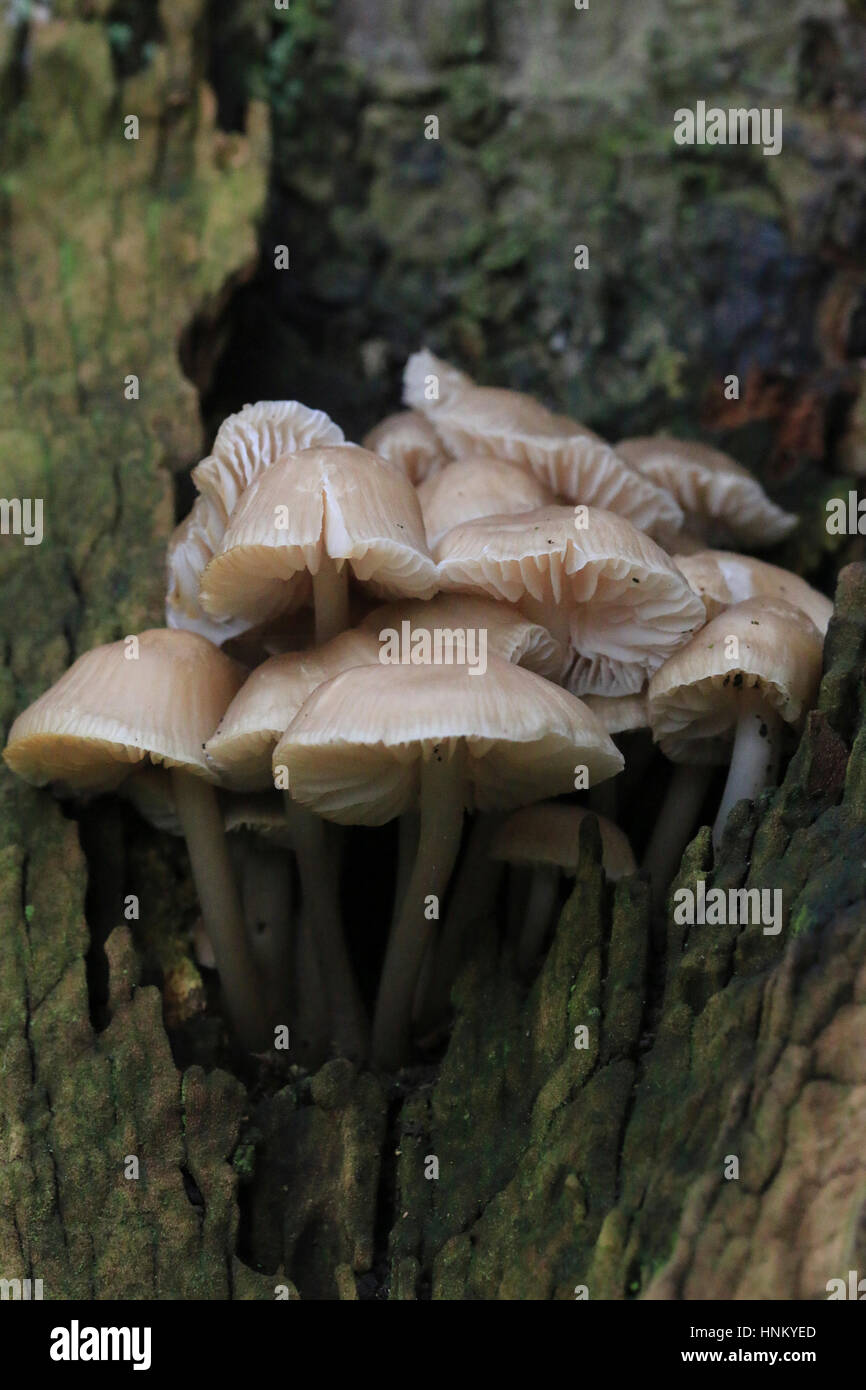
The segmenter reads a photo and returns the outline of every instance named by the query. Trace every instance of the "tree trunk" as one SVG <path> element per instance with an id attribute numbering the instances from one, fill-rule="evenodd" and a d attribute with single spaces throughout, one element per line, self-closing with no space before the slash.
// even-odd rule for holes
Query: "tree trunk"
<path id="1" fill-rule="evenodd" d="M 862 538 L 827 535 L 824 500 L 856 484 L 830 468 L 866 473 L 862 431 L 863 210 L 853 192 L 864 117 L 845 97 L 848 54 L 865 51 L 863 20 L 821 0 L 801 12 L 723 4 L 657 15 L 636 4 L 586 10 L 428 0 L 382 35 L 362 5 L 339 26 L 327 7 L 298 0 L 273 24 L 305 23 L 294 47 L 263 42 L 259 7 L 161 3 L 127 26 L 92 17 L 107 7 L 67 1 L 21 30 L 0 27 L 0 84 L 5 144 L 0 181 L 0 488 L 5 498 L 44 499 L 44 542 L 0 541 L 3 728 L 86 647 L 162 623 L 164 549 L 188 468 L 204 451 L 202 424 L 256 398 L 295 396 L 334 412 L 352 438 L 397 404 L 399 366 L 427 337 L 485 380 L 529 389 L 614 436 L 676 422 L 724 443 L 804 516 L 799 536 L 773 557 L 830 586 L 841 561 L 862 556 Z M 643 882 L 604 886 L 596 830 L 587 827 L 576 885 L 536 981 L 522 985 L 494 932 L 478 940 L 455 990 L 455 1028 L 442 1061 L 388 1085 L 338 1059 L 309 1080 L 279 1062 L 239 1058 L 226 1042 L 189 944 L 195 911 L 181 856 L 127 815 L 64 815 L 53 800 L 0 774 L 0 1273 L 43 1279 L 46 1298 L 273 1298 L 277 1284 L 300 1298 L 623 1298 L 824 1298 L 828 1280 L 864 1266 L 866 950 L 866 565 L 842 571 L 821 696 L 780 789 L 735 812 L 711 883 L 782 890 L 783 929 L 654 926 Z M 782 156 L 716 160 L 672 146 L 672 113 L 699 92 L 737 106 L 744 65 L 780 94 L 788 143 Z M 707 827 L 689 846 L 677 882 L 688 886 L 713 863 Z M 704 47 L 709 16 L 731 39 L 727 86 Z M 254 67 L 270 95 L 273 156 L 269 166 L 267 115 L 237 80 Z M 290 245 L 291 273 L 273 270 L 275 244 Z M 572 269 L 576 243 L 590 245 L 590 272 Z M 846 106 L 847 136 L 834 129 L 835 102 Z M 439 141 L 424 139 L 428 114 L 439 115 Z"/>

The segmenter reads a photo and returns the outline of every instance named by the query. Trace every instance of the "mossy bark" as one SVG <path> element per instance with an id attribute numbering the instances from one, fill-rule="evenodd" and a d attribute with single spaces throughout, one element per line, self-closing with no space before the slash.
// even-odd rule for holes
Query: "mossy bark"
<path id="1" fill-rule="evenodd" d="M 0 462 L 3 496 L 44 498 L 43 545 L 0 539 L 3 727 L 85 647 L 161 622 L 164 545 L 174 519 L 173 484 L 204 447 L 197 390 L 180 368 L 179 352 L 213 412 L 269 395 L 297 395 L 334 410 L 353 432 L 395 404 L 399 362 L 426 336 L 487 380 L 526 386 L 615 434 L 665 421 L 721 433 L 807 516 L 802 539 L 785 553 L 802 571 L 826 574 L 863 542 L 827 537 L 822 498 L 839 483 L 825 465 L 828 443 L 840 438 L 846 467 L 863 472 L 858 419 L 839 410 L 859 389 L 860 222 L 846 183 L 856 158 L 832 130 L 831 77 L 843 92 L 853 81 L 840 56 L 864 48 L 862 20 L 827 3 L 802 7 L 591 7 L 424 3 L 411 27 L 399 5 L 339 24 L 324 0 L 295 0 L 283 20 L 293 41 L 266 47 L 276 151 L 264 224 L 268 153 L 262 109 L 248 105 L 244 132 L 222 130 L 206 73 L 263 39 L 257 7 L 238 8 L 230 41 L 207 0 L 149 7 L 122 54 L 99 5 L 67 3 L 29 24 L 25 50 L 0 34 L 6 148 L 0 183 Z M 858 565 L 842 572 L 820 700 L 780 789 L 734 815 L 712 882 L 783 890 L 783 930 L 657 926 L 640 880 L 604 885 L 595 827 L 586 827 L 580 873 L 538 977 L 527 990 L 493 932 L 479 939 L 455 990 L 456 1025 L 441 1066 L 408 1073 L 390 1086 L 337 1060 L 311 1078 L 278 1063 L 247 1064 L 227 1050 L 188 945 L 194 905 L 180 855 L 142 829 L 92 811 L 73 822 L 49 798 L 0 777 L 0 1276 L 43 1278 L 46 1298 L 569 1298 L 824 1297 L 827 1280 L 864 1266 L 864 1026 L 866 1022 L 866 572 Z M 726 105 L 769 80 L 785 106 L 792 159 L 671 157 L 671 113 L 702 95 Z M 690 844 L 677 881 L 688 886 L 711 871 L 707 829 Z M 270 268 L 274 243 L 288 241 L 299 276 L 276 282 Z M 720 385 L 727 370 L 742 375 L 744 399 L 726 406 Z M 591 244 L 591 277 L 569 269 L 575 242 Z M 424 140 L 424 117 L 439 114 L 440 141 Z M 711 62 L 723 38 L 731 60 L 722 74 Z M 127 115 L 139 117 L 138 141 L 123 138 Z"/>
<path id="2" fill-rule="evenodd" d="M 108 30 L 87 5 L 66 4 L 57 18 L 33 17 L 19 50 L 4 53 L 4 160 L 0 182 L 0 251 L 3 267 L 0 316 L 0 465 L 4 498 L 43 499 L 44 540 L 29 547 L 15 534 L 0 540 L 3 666 L 0 706 L 3 726 L 86 647 L 162 623 L 164 548 L 173 523 L 173 475 L 201 453 L 198 395 L 179 367 L 178 342 L 194 315 L 214 316 L 231 282 L 247 273 L 255 259 L 255 220 L 264 196 L 265 122 L 253 110 L 247 136 L 225 136 L 214 125 L 215 101 L 200 76 L 202 4 L 162 6 L 162 37 L 145 69 L 121 82 L 114 68 Z M 224 1072 L 178 1071 L 168 1045 L 159 990 L 140 982 L 140 956 L 130 942 L 128 894 L 138 898 L 136 930 L 162 969 L 174 1021 L 204 1007 L 201 981 L 179 928 L 179 904 L 164 865 L 150 867 L 139 844 L 125 873 L 122 838 L 90 817 L 105 873 L 91 916 L 110 936 L 96 948 L 108 971 L 97 1010 L 85 912 L 86 870 L 76 828 L 48 794 L 25 789 L 4 772 L 0 781 L 0 1154 L 0 1273 L 43 1278 L 45 1297 L 273 1297 L 272 1288 L 237 1259 L 237 1179 L 230 1163 L 247 1097 L 240 1082 Z M 138 118 L 138 139 L 125 139 L 128 115 Z"/>

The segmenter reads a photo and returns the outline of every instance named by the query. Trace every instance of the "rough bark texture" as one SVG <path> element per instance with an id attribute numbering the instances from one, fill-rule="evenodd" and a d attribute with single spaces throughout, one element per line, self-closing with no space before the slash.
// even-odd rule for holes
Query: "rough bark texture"
<path id="1" fill-rule="evenodd" d="M 29 549 L 14 535 L 2 540 L 3 724 L 87 646 L 161 623 L 165 540 L 173 524 L 172 471 L 198 457 L 201 432 L 196 392 L 180 371 L 178 338 L 194 314 L 214 315 L 230 281 L 251 265 L 255 254 L 254 221 L 263 201 L 265 148 L 261 136 L 224 136 L 214 127 L 215 99 L 201 81 L 195 36 L 201 5 L 165 6 L 165 35 L 145 71 L 119 82 L 105 26 L 82 6 L 29 28 L 25 59 L 7 66 L 5 157 L 0 195 L 3 277 L 0 347 L 3 496 L 44 498 L 44 542 Z M 117 927 L 106 947 L 111 980 L 94 1028 L 86 964 L 89 936 L 85 913 L 86 872 L 77 830 L 47 795 L 30 792 L 4 773 L 0 806 L 2 921 L 0 932 L 0 1267 L 5 1277 L 42 1277 L 46 1297 L 246 1297 L 265 1287 L 234 1255 L 239 1220 L 231 1160 L 246 1099 L 242 1085 L 226 1073 L 179 1072 L 171 1057 L 157 989 L 138 986 L 139 964 L 126 927 Z M 140 899 L 144 937 L 175 933 L 163 954 L 171 993 L 179 1004 L 202 993 L 188 950 L 177 939 L 177 900 L 165 893 L 164 875 L 144 875 Z M 103 900 L 119 925 L 126 893 L 120 843 L 103 824 L 100 861 Z M 124 116 L 139 117 L 139 139 L 124 139 Z M 141 398 L 125 400 L 125 378 L 138 376 Z M 138 1180 L 124 1176 L 127 1154 L 140 1160 Z"/>
<path id="2" fill-rule="evenodd" d="M 856 180 L 864 131 L 863 12 L 834 3 L 594 6 L 590 9 L 470 0 L 360 6 L 297 0 L 270 24 L 258 5 L 69 3 L 0 33 L 5 146 L 0 177 L 0 462 L 3 496 L 44 498 L 44 544 L 0 539 L 3 726 L 84 648 L 161 621 L 162 555 L 186 469 L 205 448 L 197 386 L 208 422 L 253 398 L 298 395 L 357 431 L 396 404 L 399 365 L 425 338 L 484 379 L 525 387 L 615 436 L 665 422 L 728 444 L 805 517 L 801 536 L 779 557 L 827 583 L 863 542 L 826 535 L 823 502 L 866 470 L 863 448 L 864 202 Z M 713 883 L 784 889 L 783 930 L 653 927 L 643 884 L 603 885 L 594 829 L 587 830 L 580 875 L 540 974 L 527 992 L 493 937 L 480 939 L 456 992 L 456 1028 L 441 1064 L 387 1086 L 337 1060 L 315 1076 L 241 1064 L 226 1048 L 187 943 L 194 910 L 182 854 L 110 806 L 67 820 L 51 799 L 0 779 L 0 1276 L 43 1278 L 46 1297 L 186 1297 L 419 1298 L 590 1298 L 824 1297 L 827 1280 L 864 1267 L 866 944 L 866 571 L 854 564 L 842 572 L 820 701 L 780 789 L 731 825 Z M 699 100 L 784 107 L 786 151 L 777 160 L 741 150 L 672 152 L 672 111 Z M 706 830 L 688 848 L 680 881 L 705 875 L 712 858 Z M 724 400 L 722 379 L 733 371 L 744 386 L 739 401 Z M 272 270 L 275 244 L 290 246 L 292 273 Z M 574 244 L 590 245 L 591 271 L 572 270 Z M 141 919 L 123 925 L 127 894 L 140 898 Z M 268 98 L 274 155 L 269 165 L 266 114 L 250 93 Z M 424 140 L 425 115 L 439 115 L 440 140 Z M 139 140 L 123 138 L 128 114 L 140 118 Z M 128 375 L 140 377 L 140 399 L 124 399 Z"/>

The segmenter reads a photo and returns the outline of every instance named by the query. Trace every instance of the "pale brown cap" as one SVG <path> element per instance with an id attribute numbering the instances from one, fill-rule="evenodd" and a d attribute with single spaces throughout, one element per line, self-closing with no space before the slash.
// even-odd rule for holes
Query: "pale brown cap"
<path id="1" fill-rule="evenodd" d="M 757 691 L 784 722 L 798 729 L 815 700 L 821 673 L 822 649 L 820 634 L 805 613 L 782 600 L 762 598 L 735 604 L 715 616 L 691 641 L 666 662 L 650 681 L 648 699 L 652 734 L 671 761 L 708 763 L 725 762 L 745 692 Z M 738 655 L 730 657 L 731 639 L 737 638 Z"/>
<path id="2" fill-rule="evenodd" d="M 88 651 L 46 692 L 14 721 L 3 756 L 14 772 L 35 785 L 58 783 L 72 792 L 114 790 L 135 768 L 148 761 L 182 769 L 212 780 L 214 776 L 205 758 L 204 744 L 244 680 L 245 671 L 204 638 L 191 632 L 157 629 Z M 136 642 L 138 658 L 128 656 Z"/>
<path id="3" fill-rule="evenodd" d="M 624 696 L 601 696 L 587 695 L 582 698 L 600 721 L 610 735 L 636 731 L 649 728 L 649 714 L 646 690 L 637 694 Z"/>
<path id="4" fill-rule="evenodd" d="M 485 673 L 474 678 L 449 667 L 369 666 L 348 671 L 315 690 L 285 733 L 274 751 L 274 767 L 286 766 L 292 798 L 327 818 L 344 823 L 382 824 L 417 805 L 421 761 L 451 759 L 460 744 L 466 751 L 466 789 L 471 805 L 479 810 L 506 809 L 574 789 L 575 768 L 586 766 L 591 784 L 620 772 L 624 759 L 593 715 L 578 699 L 533 673 L 491 655 Z"/>
<path id="5" fill-rule="evenodd" d="M 382 633 L 395 633 L 400 637 L 401 653 L 405 649 L 403 624 L 409 622 L 410 633 L 439 633 L 444 652 L 460 648 L 456 633 L 486 633 L 486 651 L 523 666 L 550 680 L 559 681 L 564 668 L 565 655 L 561 644 L 540 624 L 529 619 L 514 606 L 476 595 L 441 593 L 428 601 L 405 601 L 376 608 L 364 618 L 361 627 L 384 640 Z M 424 639 L 416 639 L 418 654 L 415 664 L 424 664 Z M 412 641 L 409 637 L 409 656 Z"/>
<path id="6" fill-rule="evenodd" d="M 450 461 L 431 424 L 420 411 L 408 410 L 389 415 L 369 432 L 362 442 L 365 448 L 399 467 L 416 487 Z"/>
<path id="7" fill-rule="evenodd" d="M 205 611 L 218 618 L 234 616 L 257 622 L 298 607 L 306 598 L 309 574 L 317 574 L 325 557 L 349 564 L 357 580 L 368 584 L 382 597 L 430 597 L 438 588 L 436 567 L 428 551 L 416 490 L 400 470 L 358 446 L 313 449 L 286 456 L 268 468 L 244 494 L 229 523 L 219 551 L 204 571 L 199 598 Z"/>
<path id="8" fill-rule="evenodd" d="M 515 604 L 528 616 L 545 625 L 574 656 L 567 683 L 574 692 L 608 695 L 638 693 L 651 673 L 677 649 L 704 620 L 704 606 L 670 558 L 657 544 L 618 515 L 586 508 L 586 527 L 576 528 L 573 508 L 549 507 L 518 517 L 474 520 L 451 530 L 438 549 L 441 585 L 444 590 L 482 592 Z"/>
<path id="9" fill-rule="evenodd" d="M 721 544 L 736 539 L 760 548 L 772 545 L 784 538 L 797 524 L 797 517 L 786 512 L 770 500 L 755 477 L 725 453 L 696 442 L 660 435 L 623 440 L 615 446 L 618 454 L 644 477 L 673 494 L 685 514 L 687 527 Z"/>
<path id="10" fill-rule="evenodd" d="M 192 477 L 198 491 L 211 498 L 227 519 L 248 487 L 269 467 L 283 456 L 318 446 L 342 445 L 345 441 L 343 431 L 323 411 L 311 409 L 296 400 L 284 401 L 262 401 L 244 406 L 241 411 L 227 417 L 218 430 L 211 454 L 193 469 Z"/>
<path id="11" fill-rule="evenodd" d="M 280 456 L 318 445 L 344 443 L 343 431 L 321 411 L 314 411 L 296 401 L 263 401 L 246 407 L 225 419 L 217 434 L 211 454 L 197 465 L 191 476 L 200 493 L 191 510 L 172 535 L 167 554 L 166 625 L 197 632 L 219 645 L 245 631 L 251 625 L 246 620 L 233 617 L 216 620 L 205 613 L 198 598 L 203 569 L 220 547 L 229 516 L 246 488 Z"/>
<path id="12" fill-rule="evenodd" d="M 408 404 L 426 414 L 449 453 L 457 459 L 486 454 L 507 460 L 532 472 L 551 493 L 564 499 L 610 510 L 630 520 L 636 527 L 667 543 L 683 524 L 683 511 L 668 491 L 634 471 L 603 439 L 582 424 L 551 412 L 527 394 L 502 389 L 477 386 L 471 378 L 424 350 L 410 357 L 404 375 L 404 398 Z"/>
<path id="13" fill-rule="evenodd" d="M 548 865 L 559 868 L 569 877 L 576 876 L 580 855 L 580 829 L 585 817 L 594 815 L 598 822 L 602 845 L 603 868 L 608 879 L 612 881 L 636 873 L 637 867 L 628 838 L 611 820 L 585 808 L 558 802 L 544 802 L 523 808 L 513 813 L 497 832 L 490 851 L 490 857 L 515 865 Z"/>
<path id="14" fill-rule="evenodd" d="M 168 543 L 167 554 L 166 623 L 168 627 L 193 631 L 219 645 L 243 633 L 250 626 L 245 620 L 229 619 L 218 621 L 208 616 L 201 607 L 199 594 L 202 572 L 223 540 L 225 521 L 221 511 L 210 497 L 198 496 L 187 516 L 175 529 Z"/>
<path id="15" fill-rule="evenodd" d="M 482 457 L 455 462 L 421 484 L 417 489 L 429 545 L 432 551 L 453 526 L 476 518 L 520 514 L 553 503 L 553 495 L 532 474 L 500 459 Z"/>
<path id="16" fill-rule="evenodd" d="M 703 598 L 709 619 L 729 605 L 762 596 L 781 599 L 806 613 L 821 634 L 825 635 L 833 610 L 833 603 L 799 576 L 784 569 L 751 556 L 716 550 L 704 550 L 690 555 L 674 555 L 675 562 L 696 592 Z"/>
<path id="17" fill-rule="evenodd" d="M 348 630 L 318 648 L 271 657 L 254 670 L 226 710 L 205 748 L 208 761 L 225 786 L 244 791 L 263 791 L 273 786 L 271 763 L 274 745 L 310 694 L 321 684 L 351 667 L 378 662 L 380 645 L 368 631 Z"/>

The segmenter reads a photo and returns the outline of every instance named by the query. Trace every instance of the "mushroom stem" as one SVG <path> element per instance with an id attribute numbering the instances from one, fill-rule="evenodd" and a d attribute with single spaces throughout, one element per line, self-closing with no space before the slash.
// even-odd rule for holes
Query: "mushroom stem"
<path id="1" fill-rule="evenodd" d="M 744 696 L 744 704 L 737 721 L 733 750 L 727 779 L 713 827 L 713 846 L 718 849 L 729 813 L 737 802 L 744 799 L 754 800 L 761 790 L 776 779 L 781 748 L 782 720 L 759 696 L 752 697 Z"/>
<path id="2" fill-rule="evenodd" d="M 272 1007 L 274 1021 L 287 1024 L 292 1014 L 293 954 L 291 888 L 291 868 L 284 854 L 252 832 L 242 832 L 236 836 L 243 912 L 253 957 Z"/>
<path id="3" fill-rule="evenodd" d="M 528 973 L 539 955 L 554 915 L 559 894 L 560 870 L 553 865 L 536 865 L 533 870 L 531 884 L 525 912 L 525 918 L 518 951 L 518 966 L 521 973 Z"/>
<path id="4" fill-rule="evenodd" d="M 651 879 L 654 896 L 658 901 L 675 873 L 692 833 L 712 775 L 712 767 L 705 765 L 675 764 L 664 801 L 655 822 L 653 832 L 643 858 L 642 869 Z"/>
<path id="5" fill-rule="evenodd" d="M 312 576 L 316 645 L 321 646 L 348 628 L 349 622 L 348 566 L 324 555 L 318 572 Z"/>
<path id="6" fill-rule="evenodd" d="M 171 774 L 174 799 L 185 838 L 205 929 L 211 944 L 231 1022 L 243 1046 L 253 1051 L 265 1049 L 273 1040 L 267 1016 L 262 1007 L 262 983 L 257 972 L 245 927 L 238 888 L 233 872 L 221 814 L 214 787 L 202 778 L 174 767 Z"/>
<path id="7" fill-rule="evenodd" d="M 302 915 L 314 934 L 330 1013 L 333 1040 L 339 1054 L 355 1061 L 364 1060 L 367 1051 L 368 1025 L 341 927 L 337 874 L 325 839 L 325 823 L 317 816 L 291 799 L 290 792 L 284 794 L 285 812 L 297 858 L 302 892 Z"/>
<path id="8" fill-rule="evenodd" d="M 297 937 L 296 972 L 298 989 L 296 1013 L 299 1045 L 297 1051 L 298 1059 L 312 1069 L 318 1068 L 327 1057 L 329 1013 L 321 969 L 309 914 L 302 912 L 299 918 Z"/>
<path id="9" fill-rule="evenodd" d="M 399 818 L 398 829 L 397 866 L 391 924 L 392 929 L 396 925 L 405 897 L 411 871 L 417 852 L 419 840 L 419 815 L 415 812 L 406 812 Z"/>
<path id="10" fill-rule="evenodd" d="M 471 925 L 488 911 L 495 895 L 503 868 L 502 862 L 490 859 L 489 851 L 502 818 L 494 814 L 479 813 L 475 818 L 455 881 L 443 929 L 434 947 L 433 966 L 418 1012 L 419 1033 L 423 1034 L 433 1029 L 448 1012 L 450 992 L 460 966 L 465 941 Z"/>
<path id="11" fill-rule="evenodd" d="M 409 1054 L 413 997 L 424 958 L 433 936 L 435 919 L 428 917 L 429 898 L 435 896 L 441 904 L 459 851 L 465 795 L 465 750 L 460 742 L 451 757 L 435 755 L 421 765 L 419 846 L 400 913 L 388 942 L 375 1009 L 372 1052 L 373 1062 L 378 1068 L 393 1070 L 404 1064 Z"/>

